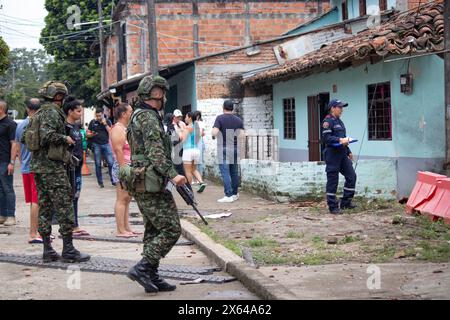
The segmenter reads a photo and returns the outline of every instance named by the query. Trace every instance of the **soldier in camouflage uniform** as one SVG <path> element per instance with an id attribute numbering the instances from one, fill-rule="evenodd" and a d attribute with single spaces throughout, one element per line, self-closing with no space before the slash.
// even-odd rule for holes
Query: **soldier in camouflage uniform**
<path id="1" fill-rule="evenodd" d="M 34 173 L 39 202 L 39 232 L 43 239 L 43 256 L 44 262 L 56 261 L 61 258 L 65 262 L 80 262 L 89 260 L 91 256 L 81 253 L 73 247 L 72 238 L 72 231 L 74 227 L 74 213 L 71 188 L 65 167 L 65 162 L 50 160 L 48 154 L 50 146 L 63 146 L 67 148 L 75 142 L 65 134 L 65 116 L 61 109 L 64 99 L 69 92 L 63 83 L 51 81 L 47 83 L 38 91 L 44 101 L 40 111 L 36 116 L 39 124 L 39 150 L 33 151 L 30 167 Z M 51 232 L 52 215 L 55 211 L 60 227 L 59 231 L 63 238 L 63 250 L 60 257 L 52 247 L 50 238 Z"/>
<path id="2" fill-rule="evenodd" d="M 149 76 L 142 79 L 138 89 L 139 99 L 135 106 L 135 111 L 129 126 L 129 142 L 132 152 L 132 167 L 152 166 L 156 173 L 165 178 L 164 180 L 171 179 L 178 186 L 186 183 L 185 177 L 177 174 L 171 158 L 171 144 L 170 137 L 165 133 L 162 121 L 162 113 L 166 99 L 165 95 L 169 88 L 167 81 L 163 78 L 158 76 L 154 79 Z M 158 275 L 159 262 L 172 248 L 180 237 L 181 231 L 180 221 L 174 199 L 171 192 L 162 187 L 163 192 L 155 193 L 146 192 L 133 194 L 142 213 L 145 225 L 143 259 L 128 271 L 128 277 L 142 285 L 147 292 L 170 291 L 176 290 L 176 286 L 168 283 Z M 143 109 L 147 112 L 139 112 Z"/>

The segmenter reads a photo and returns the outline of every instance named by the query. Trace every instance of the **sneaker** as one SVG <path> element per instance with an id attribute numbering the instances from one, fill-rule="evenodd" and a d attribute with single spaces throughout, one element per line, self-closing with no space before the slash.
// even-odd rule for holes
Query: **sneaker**
<path id="1" fill-rule="evenodd" d="M 198 193 L 202 193 L 205 189 L 207 185 L 208 184 L 202 183 L 201 183 L 198 190 L 197 191 Z"/>
<path id="2" fill-rule="evenodd" d="M 217 201 L 217 202 L 222 203 L 230 203 L 235 201 L 233 197 L 234 196 L 228 197 L 226 196 L 218 200 Z"/>
<path id="3" fill-rule="evenodd" d="M 100 183 L 99 186 L 100 188 L 104 188 L 104 184 L 102 183 Z"/>
<path id="4" fill-rule="evenodd" d="M 236 201 L 239 199 L 239 194 L 234 195 L 232 196 L 235 202 Z"/>
<path id="5" fill-rule="evenodd" d="M 14 226 L 16 223 L 15 217 L 7 217 L 3 225 L 6 226 Z"/>
<path id="6" fill-rule="evenodd" d="M 1 216 L 0 217 L 0 224 L 3 224 L 7 219 L 7 217 Z"/>

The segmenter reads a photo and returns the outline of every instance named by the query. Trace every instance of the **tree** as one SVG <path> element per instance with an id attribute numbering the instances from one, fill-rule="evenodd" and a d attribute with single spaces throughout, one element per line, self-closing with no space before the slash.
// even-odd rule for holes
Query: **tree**
<path id="1" fill-rule="evenodd" d="M 71 85 L 70 92 L 80 99 L 85 99 L 86 105 L 90 106 L 97 103 L 96 96 L 100 91 L 100 66 L 98 65 L 99 51 L 98 28 L 97 24 L 91 24 L 81 27 L 84 29 L 78 30 L 68 28 L 68 22 L 72 22 L 73 14 L 80 13 L 80 22 L 92 22 L 98 20 L 97 4 L 97 0 L 72 1 L 66 0 L 46 0 L 45 4 L 48 14 L 45 19 L 46 25 L 41 34 L 40 42 L 44 47 L 48 53 L 54 57 L 54 62 L 48 66 L 48 71 L 52 73 L 55 79 L 68 81 Z M 103 0 L 103 15 L 109 16 L 114 5 L 114 1 Z M 73 8 L 73 5 L 78 5 L 79 11 L 69 10 Z M 105 31 L 107 34 L 110 28 L 106 24 Z"/>
<path id="2" fill-rule="evenodd" d="M 0 75 L 4 74 L 4 73 L 9 67 L 9 58 L 8 60 L 9 52 L 9 48 L 1 36 L 0 37 Z"/>
<path id="3" fill-rule="evenodd" d="M 25 99 L 37 96 L 38 90 L 45 81 L 48 81 L 49 77 L 45 67 L 51 59 L 43 50 L 19 48 L 9 52 L 8 60 L 10 63 L 10 67 L 6 73 L 2 76 L 0 76 L 0 94 L 6 101 L 10 109 L 17 110 L 19 113 L 18 117 L 25 117 Z"/>

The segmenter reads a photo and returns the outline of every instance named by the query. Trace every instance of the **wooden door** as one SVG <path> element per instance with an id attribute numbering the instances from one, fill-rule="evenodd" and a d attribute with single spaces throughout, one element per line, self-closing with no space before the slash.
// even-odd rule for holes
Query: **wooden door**
<path id="1" fill-rule="evenodd" d="M 309 157 L 309 161 L 320 161 L 320 130 L 319 126 L 320 122 L 319 116 L 318 101 L 318 96 L 309 96 L 307 101 L 308 105 L 308 141 Z"/>

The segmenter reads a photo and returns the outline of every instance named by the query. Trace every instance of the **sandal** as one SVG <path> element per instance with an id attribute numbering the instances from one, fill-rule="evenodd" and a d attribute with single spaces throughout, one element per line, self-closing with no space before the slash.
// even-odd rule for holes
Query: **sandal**
<path id="1" fill-rule="evenodd" d="M 137 236 L 133 234 L 131 235 L 116 235 L 116 237 L 121 238 L 136 238 Z"/>
<path id="2" fill-rule="evenodd" d="M 74 230 L 73 235 L 80 236 L 90 236 L 90 235 L 87 231 L 83 230 L 77 230 L 79 231 L 75 231 Z"/>

